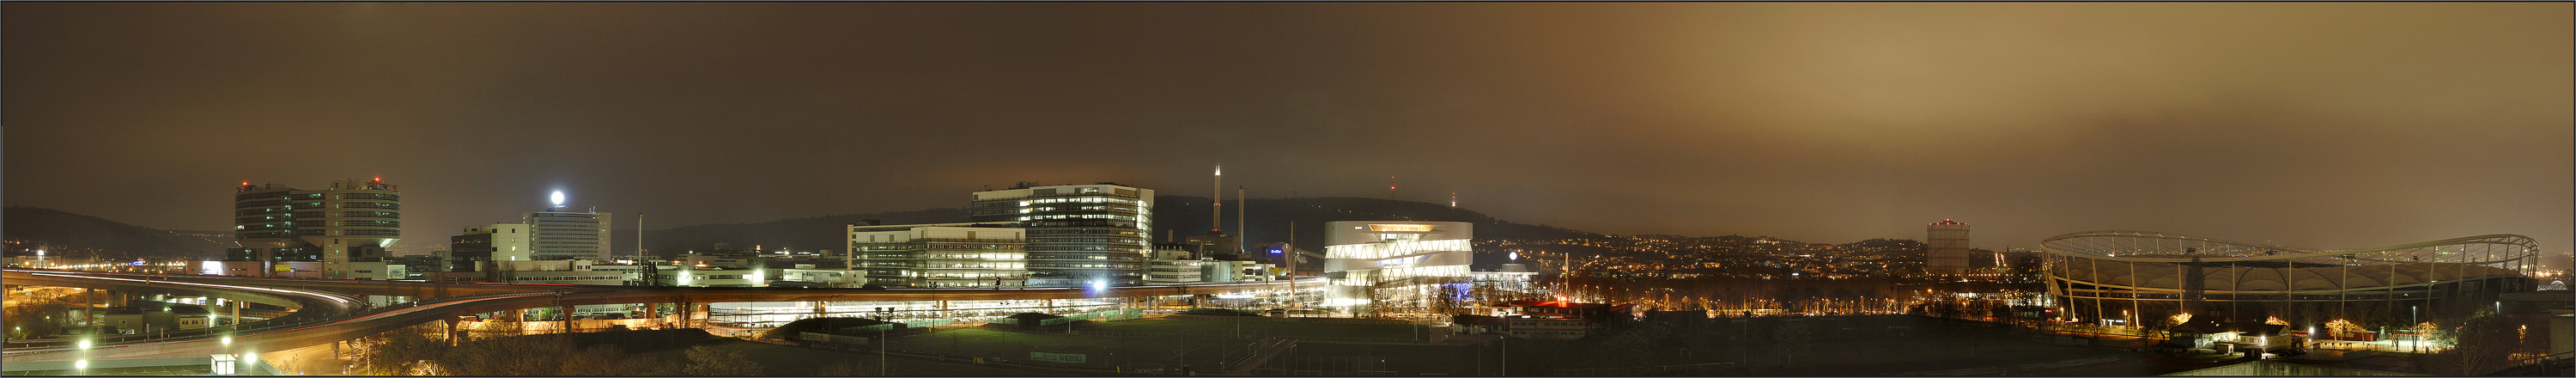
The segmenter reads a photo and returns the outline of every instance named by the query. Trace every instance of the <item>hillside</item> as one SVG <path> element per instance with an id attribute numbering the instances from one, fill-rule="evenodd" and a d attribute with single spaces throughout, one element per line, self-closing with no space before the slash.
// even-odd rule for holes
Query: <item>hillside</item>
<path id="1" fill-rule="evenodd" d="M 101 258 L 120 259 L 157 256 L 191 259 L 202 259 L 217 256 L 225 249 L 233 247 L 227 238 L 177 234 L 173 232 L 131 225 L 47 208 L 11 206 L 0 212 L 5 239 L 49 245 L 49 250 L 83 253 L 96 252 Z M 190 234 L 208 234 L 202 231 L 185 231 Z"/>

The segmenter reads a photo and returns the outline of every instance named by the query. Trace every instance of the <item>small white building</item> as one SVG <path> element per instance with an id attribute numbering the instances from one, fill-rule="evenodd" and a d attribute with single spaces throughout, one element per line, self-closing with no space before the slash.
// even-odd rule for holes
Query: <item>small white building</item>
<path id="1" fill-rule="evenodd" d="M 779 281 L 804 283 L 816 287 L 861 287 L 864 276 L 864 271 L 860 271 L 841 269 L 820 269 L 792 268 L 783 270 Z"/>
<path id="2" fill-rule="evenodd" d="M 767 277 L 758 270 L 744 270 L 682 266 L 683 267 L 663 267 L 656 278 L 656 283 L 661 286 L 714 287 L 766 287 Z"/>
<path id="3" fill-rule="evenodd" d="M 1149 285 L 1193 284 L 1203 282 L 1202 266 L 1207 263 L 1192 257 L 1187 251 L 1175 250 L 1156 250 L 1148 261 L 1144 282 Z"/>

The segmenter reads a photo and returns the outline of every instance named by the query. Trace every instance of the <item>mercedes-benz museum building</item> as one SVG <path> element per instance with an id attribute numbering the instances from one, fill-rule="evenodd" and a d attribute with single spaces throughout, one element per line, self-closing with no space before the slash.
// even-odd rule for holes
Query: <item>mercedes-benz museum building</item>
<path id="1" fill-rule="evenodd" d="M 2474 236 L 2372 248 L 2336 250 L 2307 249 L 2144 231 L 2088 231 L 2055 236 L 2043 240 L 2045 274 L 2061 320 L 2090 324 L 2157 328 L 2206 315 L 2222 322 L 2267 322 L 2304 330 L 2323 325 L 2328 329 L 2362 331 L 2453 318 L 2489 308 L 2502 293 L 2536 290 L 2531 274 L 2537 266 L 2538 245 L 2527 236 L 2504 234 Z"/>

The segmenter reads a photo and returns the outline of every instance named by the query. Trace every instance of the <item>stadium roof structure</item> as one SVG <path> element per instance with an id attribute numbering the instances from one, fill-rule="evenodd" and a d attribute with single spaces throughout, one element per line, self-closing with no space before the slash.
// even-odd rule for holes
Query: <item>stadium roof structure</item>
<path id="1" fill-rule="evenodd" d="M 2184 262 L 2279 261 L 2310 264 L 2339 265 L 2386 263 L 2413 264 L 2457 264 L 2482 265 L 2512 263 L 2536 256 L 2540 251 L 2535 241 L 2527 236 L 2508 234 L 2492 234 L 2361 249 L 2323 250 L 2239 242 L 2176 234 L 2142 231 L 2108 230 L 2062 234 L 2042 240 L 2043 250 L 2049 253 L 2082 258 L 2138 262 Z"/>

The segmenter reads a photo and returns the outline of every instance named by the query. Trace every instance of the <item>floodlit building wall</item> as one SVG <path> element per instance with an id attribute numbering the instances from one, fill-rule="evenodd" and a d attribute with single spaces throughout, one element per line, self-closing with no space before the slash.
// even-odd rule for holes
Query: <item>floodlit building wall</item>
<path id="1" fill-rule="evenodd" d="M 458 266 L 471 265 L 471 261 L 522 261 L 533 260 L 533 236 L 531 226 L 523 223 L 498 223 L 489 225 L 466 227 L 461 235 L 451 237 L 449 253 L 451 259 L 467 263 L 457 263 Z"/>
<path id="2" fill-rule="evenodd" d="M 236 228 L 233 233 L 242 248 L 228 250 L 224 261 L 258 261 L 272 264 L 271 269 L 253 270 L 255 276 L 277 276 L 276 263 L 292 261 L 320 262 L 321 266 L 315 272 L 316 277 L 352 279 L 352 262 L 379 261 L 386 254 L 384 249 L 399 239 L 401 199 L 397 186 L 377 180 L 364 181 L 352 179 L 335 181 L 326 190 L 303 190 L 245 183 L 237 188 L 234 204 Z"/>
<path id="3" fill-rule="evenodd" d="M 970 220 L 977 222 L 1008 221 L 1026 229 L 1026 266 L 1031 286 L 1137 285 L 1142 282 L 1146 254 L 1152 250 L 1150 237 L 1155 191 L 1111 183 L 1039 186 L 1032 183 L 1023 183 L 1012 189 L 975 192 L 969 206 Z"/>
<path id="4" fill-rule="evenodd" d="M 530 227 L 532 259 L 555 260 L 584 259 L 603 261 L 614 261 L 609 244 L 612 237 L 609 229 L 612 222 L 611 213 L 558 211 L 528 212 L 523 219 Z"/>
<path id="5" fill-rule="evenodd" d="M 1353 312 L 1369 312 L 1383 302 L 1422 305 L 1433 295 L 1438 295 L 1437 285 L 1469 282 L 1468 265 L 1472 263 L 1472 223 L 1458 222 L 1335 221 L 1326 223 L 1326 258 L 1323 271 L 1332 286 L 1327 290 L 1326 306 L 1350 308 Z"/>
<path id="6" fill-rule="evenodd" d="M 1967 273 L 1969 265 L 1969 225 L 1951 220 L 1945 220 L 1927 225 L 1926 257 L 1925 270 L 1927 274 L 1938 275 L 1961 275 Z"/>
<path id="7" fill-rule="evenodd" d="M 888 287 L 998 287 L 1019 286 L 1028 277 L 1026 245 L 1028 230 L 989 223 L 981 225 L 851 225 L 849 235 L 849 269 L 864 275 L 856 280 L 862 285 L 873 284 Z"/>

